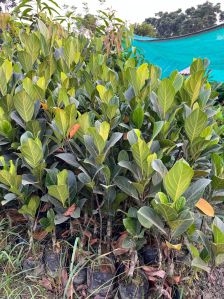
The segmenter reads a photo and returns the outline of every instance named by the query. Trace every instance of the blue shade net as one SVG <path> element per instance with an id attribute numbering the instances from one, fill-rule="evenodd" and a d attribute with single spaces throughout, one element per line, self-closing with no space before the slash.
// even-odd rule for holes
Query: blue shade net
<path id="1" fill-rule="evenodd" d="M 207 58 L 210 62 L 209 68 L 210 72 L 210 79 L 220 82 L 224 82 L 224 24 L 222 24 L 217 26 L 192 34 L 184 36 L 165 39 L 157 39 L 146 37 L 135 36 L 133 43 L 133 46 L 137 47 L 142 53 L 147 61 L 158 66 L 162 69 L 162 76 L 167 77 L 174 70 L 181 71 L 188 68 L 194 58 Z"/>

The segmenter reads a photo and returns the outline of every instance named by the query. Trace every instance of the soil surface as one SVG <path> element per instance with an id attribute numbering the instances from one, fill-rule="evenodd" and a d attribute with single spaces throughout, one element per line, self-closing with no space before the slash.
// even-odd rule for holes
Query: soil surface
<path id="1" fill-rule="evenodd" d="M 210 273 L 209 274 L 205 274 L 201 277 L 199 279 L 195 286 L 197 290 L 198 287 L 198 295 L 197 299 L 224 299 L 224 265 L 221 266 L 215 269 Z"/>

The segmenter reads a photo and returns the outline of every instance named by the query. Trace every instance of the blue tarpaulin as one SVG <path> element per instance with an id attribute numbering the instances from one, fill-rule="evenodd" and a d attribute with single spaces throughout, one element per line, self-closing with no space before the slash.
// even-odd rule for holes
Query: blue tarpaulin
<path id="1" fill-rule="evenodd" d="M 224 24 L 216 26 L 193 34 L 183 36 L 164 39 L 153 39 L 149 37 L 143 37 L 135 36 L 133 45 L 141 50 L 144 55 L 146 60 L 153 64 L 158 65 L 162 70 L 163 77 L 168 76 L 174 69 L 180 71 L 187 68 L 191 63 L 194 58 L 206 58 L 210 60 L 209 70 L 211 70 L 210 78 L 223 83 L 224 79 Z"/>

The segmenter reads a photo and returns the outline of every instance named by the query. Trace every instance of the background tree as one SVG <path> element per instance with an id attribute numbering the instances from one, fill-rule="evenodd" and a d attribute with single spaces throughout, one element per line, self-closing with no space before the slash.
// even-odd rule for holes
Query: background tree
<path id="1" fill-rule="evenodd" d="M 93 33 L 95 32 L 96 28 L 97 24 L 96 26 L 97 17 L 92 14 L 88 13 L 83 16 L 84 17 L 79 17 L 79 19 L 77 19 L 77 27 L 81 29 L 82 28 L 88 30 Z"/>
<path id="2" fill-rule="evenodd" d="M 160 37 L 168 37 L 182 35 L 191 33 L 211 27 L 217 24 L 218 21 L 224 20 L 224 13 L 221 9 L 220 3 L 214 4 L 208 1 L 203 4 L 197 6 L 196 8 L 194 7 L 189 8 L 183 12 L 181 9 L 179 9 L 173 12 L 159 12 L 155 14 L 155 17 L 145 19 L 145 22 L 154 26 L 156 29 Z"/>
<path id="3" fill-rule="evenodd" d="M 134 24 L 134 33 L 141 36 L 146 36 L 155 37 L 157 33 L 156 32 L 155 28 L 152 25 L 145 22 L 144 22 L 140 24 L 137 24 L 139 23 Z"/>

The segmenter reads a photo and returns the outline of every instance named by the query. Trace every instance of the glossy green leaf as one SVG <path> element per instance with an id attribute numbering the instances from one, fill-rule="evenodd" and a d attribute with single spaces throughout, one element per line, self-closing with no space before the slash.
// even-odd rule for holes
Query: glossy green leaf
<path id="1" fill-rule="evenodd" d="M 142 173 L 142 174 L 147 173 L 148 166 L 147 161 L 147 159 L 150 153 L 150 151 L 145 141 L 141 139 L 139 139 L 138 142 L 137 142 L 131 146 L 133 156 L 135 161 L 139 167 Z"/>
<path id="2" fill-rule="evenodd" d="M 199 268 L 197 269 L 203 270 L 209 273 L 210 272 L 210 268 L 208 267 L 207 263 L 206 263 L 199 257 L 195 257 L 192 261 L 191 265 L 194 267 Z"/>
<path id="3" fill-rule="evenodd" d="M 123 192 L 136 199 L 139 200 L 139 198 L 138 193 L 136 189 L 130 181 L 126 178 L 121 176 L 117 176 L 114 180 L 115 185 L 117 185 Z"/>
<path id="4" fill-rule="evenodd" d="M 169 224 L 172 230 L 172 238 L 175 238 L 181 235 L 187 231 L 187 230 L 194 222 L 195 221 L 194 216 L 189 210 L 185 210 L 181 212 L 178 218 L 179 219 L 173 220 L 175 221 L 170 221 Z"/>
<path id="5" fill-rule="evenodd" d="M 24 142 L 22 143 L 20 149 L 23 156 L 25 160 L 31 167 L 31 168 L 35 168 L 39 166 L 39 165 L 43 159 L 43 151 L 41 143 L 39 139 L 38 138 L 36 139 L 29 138 Z"/>
<path id="6" fill-rule="evenodd" d="M 149 78 L 149 72 L 148 65 L 149 64 L 145 63 L 141 65 L 140 65 L 136 71 L 136 77 L 138 89 L 140 91 L 143 87 L 145 85 L 145 81 Z"/>
<path id="7" fill-rule="evenodd" d="M 26 122 L 30 121 L 32 119 L 34 112 L 34 102 L 27 93 L 23 90 L 19 92 L 14 96 L 14 104 L 15 108 L 23 120 Z"/>
<path id="8" fill-rule="evenodd" d="M 68 186 L 66 185 L 52 185 L 48 187 L 48 191 L 49 195 L 53 196 L 55 198 L 60 201 L 63 205 L 64 207 L 66 202 L 66 201 L 69 197 L 69 193 Z"/>
<path id="9" fill-rule="evenodd" d="M 147 228 L 151 228 L 152 225 L 155 225 L 159 230 L 165 234 L 166 234 L 166 232 L 164 228 L 164 225 L 162 221 L 159 216 L 158 216 L 154 210 L 147 206 L 143 206 L 145 207 L 140 208 L 137 213 L 138 219 L 142 226 Z"/>
<path id="10" fill-rule="evenodd" d="M 55 123 L 57 127 L 60 131 L 63 136 L 66 137 L 67 135 L 67 131 L 69 128 L 68 117 L 65 110 L 59 109 L 57 110 L 56 111 L 55 116 L 54 121 L 55 119 Z"/>
<path id="11" fill-rule="evenodd" d="M 166 79 L 163 79 L 159 85 L 158 90 L 158 94 L 157 92 L 158 98 L 158 102 L 163 112 L 163 117 L 165 120 L 166 113 L 168 112 L 172 105 L 174 101 L 175 94 L 175 90 L 173 86 L 171 81 L 169 79 L 165 78 Z"/>
<path id="12" fill-rule="evenodd" d="M 186 118 L 185 123 L 185 130 L 188 137 L 191 142 L 202 133 L 203 129 L 206 127 L 207 123 L 207 115 L 199 109 L 194 109 L 191 114 Z"/>
<path id="13" fill-rule="evenodd" d="M 174 201 L 175 201 L 186 191 L 189 186 L 191 182 L 191 180 L 194 174 L 194 171 L 184 159 L 180 159 L 182 160 L 177 161 L 173 167 L 169 170 L 164 179 L 164 186 L 167 192 L 172 199 Z"/>
<path id="14" fill-rule="evenodd" d="M 132 115 L 132 120 L 136 127 L 136 128 L 140 129 L 142 126 L 144 119 L 144 111 L 141 105 L 139 103 L 133 112 Z"/>
<path id="15" fill-rule="evenodd" d="M 204 73 L 205 72 L 200 70 L 192 74 L 185 82 L 185 89 L 189 95 L 190 97 L 190 101 L 191 107 L 197 99 L 198 99 L 202 85 Z"/>

